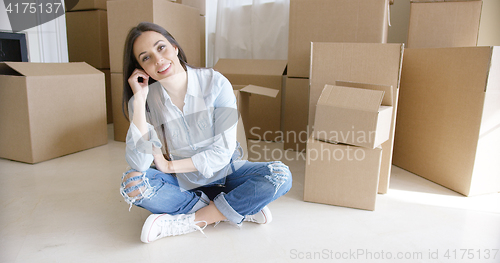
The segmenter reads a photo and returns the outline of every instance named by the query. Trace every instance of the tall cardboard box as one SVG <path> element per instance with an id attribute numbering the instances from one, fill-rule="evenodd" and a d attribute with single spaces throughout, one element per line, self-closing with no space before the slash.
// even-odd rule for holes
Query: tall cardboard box
<path id="1" fill-rule="evenodd" d="M 107 14 L 105 10 L 88 10 L 90 11 L 66 12 L 66 22 L 68 45 L 68 50 L 69 60 L 72 62 L 86 62 L 96 68 L 108 69 L 110 67 L 108 37 Z"/>
<path id="2" fill-rule="evenodd" d="M 368 89 L 326 85 L 317 103 L 315 119 L 314 137 L 319 140 L 336 143 L 340 143 L 369 148 L 376 148 L 389 139 L 393 108 L 392 106 L 384 105 L 382 101 L 386 92 L 391 96 L 392 86 L 379 86 L 385 90 Z"/>
<path id="3" fill-rule="evenodd" d="M 111 87 L 112 109 L 113 118 L 114 136 L 114 141 L 120 141 L 125 142 L 127 133 L 130 123 L 125 117 L 123 113 L 122 107 L 123 91 L 123 73 L 111 73 Z"/>
<path id="4" fill-rule="evenodd" d="M 249 120 L 245 122 L 247 133 L 247 138 L 252 139 L 274 141 L 282 138 L 281 122 L 282 108 L 282 97 L 287 60 L 270 60 L 248 59 L 220 59 L 213 68 L 221 73 L 234 85 L 253 85 L 273 89 L 278 91 L 276 98 L 265 96 L 250 96 L 249 107 Z"/>
<path id="5" fill-rule="evenodd" d="M 108 30 L 110 53 L 110 68 L 112 73 L 119 73 L 123 72 L 123 55 L 125 42 L 127 35 L 131 28 L 135 27 L 141 22 L 151 22 L 159 25 L 166 29 L 176 40 L 183 49 L 186 54 L 189 65 L 200 66 L 200 16 L 198 10 L 189 6 L 184 5 L 171 2 L 167 0 L 116 0 L 107 2 L 108 26 Z"/>
<path id="6" fill-rule="evenodd" d="M 288 77 L 286 80 L 285 98 L 283 106 L 284 107 L 283 122 L 283 142 L 284 150 L 290 149 L 299 152 L 306 150 L 306 143 L 309 137 L 311 131 L 308 125 L 309 93 L 309 78 L 294 78 Z"/>
<path id="7" fill-rule="evenodd" d="M 106 1 L 108 0 L 80 0 L 74 1 L 76 0 L 71 0 L 69 1 L 65 1 L 66 3 L 65 7 L 67 12 L 68 11 L 91 10 L 99 9 L 102 10 L 106 10 Z M 72 7 L 68 5 L 71 4 L 76 4 L 76 5 Z"/>
<path id="8" fill-rule="evenodd" d="M 467 196 L 499 192 L 500 187 L 500 47 L 465 47 L 455 48 L 406 49 L 401 80 L 400 105 L 398 112 L 394 153 L 394 164 L 400 167 Z"/>
<path id="9" fill-rule="evenodd" d="M 382 150 L 379 148 L 371 149 L 347 145 L 329 143 L 317 140 L 311 137 L 307 143 L 307 151 L 304 188 L 304 200 L 312 202 L 369 210 L 373 211 L 375 207 L 382 154 Z"/>
<path id="10" fill-rule="evenodd" d="M 481 15 L 482 1 L 446 1 L 438 2 L 430 1 L 426 2 L 414 1 L 410 4 L 410 18 L 407 44 L 409 48 L 455 47 L 473 46 L 477 45 Z"/>
<path id="11" fill-rule="evenodd" d="M 288 72 L 288 77 L 299 77 L 308 78 L 309 74 L 311 42 L 344 42 L 367 43 L 387 43 L 389 0 L 290 0 L 289 33 L 288 60 L 289 61 Z"/>
<path id="12" fill-rule="evenodd" d="M 111 92 L 111 74 L 109 69 L 99 69 L 100 71 L 104 73 L 105 77 L 106 98 L 106 108 L 107 122 L 108 124 L 113 123 L 112 103 Z"/>
<path id="13" fill-rule="evenodd" d="M 389 140 L 382 144 L 383 153 L 382 160 L 379 185 L 378 189 L 379 193 L 386 193 L 389 186 L 389 181 L 392 162 L 392 156 L 394 137 L 394 130 L 398 103 L 399 85 L 401 66 L 403 55 L 403 44 L 352 43 L 312 43 L 311 58 L 311 65 L 309 107 L 309 126 L 314 125 L 314 116 L 316 108 L 316 103 L 326 83 L 327 84 L 333 85 L 338 81 L 365 83 L 392 86 L 392 97 L 393 107 L 392 120 Z"/>
<path id="14" fill-rule="evenodd" d="M 2 62 L 0 68 L 0 157 L 28 163 L 36 163 L 80 151 L 108 143 L 107 142 L 105 82 L 103 73 L 85 63 L 39 63 L 17 62 Z"/>

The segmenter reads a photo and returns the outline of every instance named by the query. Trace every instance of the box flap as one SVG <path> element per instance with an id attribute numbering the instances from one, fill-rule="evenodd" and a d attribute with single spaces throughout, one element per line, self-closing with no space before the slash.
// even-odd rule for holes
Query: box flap
<path id="1" fill-rule="evenodd" d="M 21 74 L 25 76 L 45 76 L 68 75 L 86 74 L 90 74 L 103 73 L 84 62 L 60 63 L 43 63 L 21 62 L 5 62 L 9 67 Z"/>
<path id="2" fill-rule="evenodd" d="M 240 92 L 246 92 L 248 93 L 261 95 L 275 98 L 279 92 L 278 90 L 252 85 L 248 85 L 243 88 L 239 89 Z"/>
<path id="3" fill-rule="evenodd" d="M 335 84 L 337 86 L 360 88 L 373 90 L 377 90 L 384 91 L 384 96 L 381 104 L 387 106 L 393 106 L 393 91 L 392 86 L 388 85 L 381 85 L 362 83 L 347 81 L 336 81 Z"/>
<path id="4" fill-rule="evenodd" d="M 286 68 L 287 62 L 286 60 L 274 60 L 252 59 L 219 59 L 214 68 L 224 74 L 235 74 L 258 75 L 273 75 L 280 76 L 284 74 Z"/>
<path id="5" fill-rule="evenodd" d="M 384 95 L 383 91 L 363 89 L 359 88 L 343 87 L 330 85 L 326 85 L 318 101 L 318 104 L 350 109 L 354 109 L 372 112 L 377 112 L 381 104 L 382 99 Z"/>
<path id="6" fill-rule="evenodd" d="M 18 72 L 11 67 L 5 62 L 0 62 L 0 75 L 9 75 L 18 76 L 22 76 L 22 74 Z"/>

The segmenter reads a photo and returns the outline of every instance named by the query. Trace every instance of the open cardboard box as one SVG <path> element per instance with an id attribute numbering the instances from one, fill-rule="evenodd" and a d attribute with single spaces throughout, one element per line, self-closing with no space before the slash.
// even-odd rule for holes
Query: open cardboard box
<path id="1" fill-rule="evenodd" d="M 107 144 L 106 94 L 104 73 L 85 63 L 40 63 L 18 62 L 1 62 L 0 67 L 0 129 L 0 157 L 28 163 L 36 163 L 102 145 Z"/>
<path id="2" fill-rule="evenodd" d="M 307 143 L 307 148 L 304 189 L 304 200 L 306 201 L 341 206 L 375 211 L 375 205 L 379 182 L 379 178 L 382 154 L 382 150 L 380 147 L 373 149 L 341 144 L 335 144 L 321 141 L 310 137 Z"/>
<path id="3" fill-rule="evenodd" d="M 245 125 L 247 132 L 247 138 L 251 139 L 271 141 L 276 141 L 281 139 L 283 134 L 281 129 L 282 115 L 282 99 L 287 60 L 281 60 L 238 59 L 220 59 L 213 68 L 225 76 L 230 81 L 232 85 L 245 86 L 250 85 L 262 87 L 275 90 L 277 92 L 275 96 L 250 96 L 249 101 L 249 116 L 245 121 Z"/>
<path id="4" fill-rule="evenodd" d="M 453 48 L 430 48 L 406 49 L 401 82 L 400 106 L 397 119 L 394 155 L 394 164 L 400 167 L 467 196 L 500 192 L 500 47 L 457 47 Z"/>
<path id="5" fill-rule="evenodd" d="M 389 183 L 392 164 L 392 157 L 394 137 L 394 130 L 398 103 L 399 83 L 403 53 L 403 44 L 354 43 L 318 43 L 314 42 L 311 47 L 311 59 L 309 109 L 309 125 L 311 128 L 314 123 L 316 104 L 323 89 L 326 84 L 334 84 L 338 81 L 362 83 L 368 83 L 378 85 L 392 86 L 392 99 L 393 107 L 392 120 L 389 140 L 381 145 L 383 150 L 379 185 L 378 189 L 379 193 L 386 193 L 389 187 Z"/>
<path id="6" fill-rule="evenodd" d="M 326 85 L 317 103 L 314 130 L 314 137 L 320 140 L 337 143 L 341 143 L 369 148 L 373 149 L 389 139 L 392 114 L 392 106 L 381 105 L 385 92 L 380 90 L 375 90 L 338 86 Z M 392 86 L 385 86 L 386 90 L 390 94 Z"/>
<path id="7" fill-rule="evenodd" d="M 247 139 L 251 139 L 253 138 L 248 136 L 253 132 L 250 126 L 246 124 L 251 120 L 252 113 L 252 109 L 251 98 L 254 97 L 262 97 L 275 98 L 278 94 L 278 90 L 252 85 L 232 85 L 234 90 L 239 92 L 239 96 L 237 97 L 238 101 L 238 110 L 242 118 L 242 120 L 245 124 L 245 134 Z"/>

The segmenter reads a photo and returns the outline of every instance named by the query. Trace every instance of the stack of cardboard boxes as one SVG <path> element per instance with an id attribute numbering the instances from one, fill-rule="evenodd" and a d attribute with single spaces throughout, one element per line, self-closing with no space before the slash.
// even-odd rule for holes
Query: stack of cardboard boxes
<path id="1" fill-rule="evenodd" d="M 408 34 L 408 48 L 405 52 L 401 81 L 400 109 L 398 113 L 394 154 L 394 164 L 400 167 L 467 196 L 500 191 L 500 166 L 498 162 L 500 158 L 500 84 L 499 80 L 500 70 L 500 52 L 497 47 L 476 47 L 478 39 L 486 39 L 482 34 L 488 33 L 490 37 L 499 37 L 498 22 L 492 25 L 488 13 L 482 18 L 482 1 L 430 1 L 411 1 L 410 22 Z M 499 1 L 483 1 L 489 4 L 488 9 L 500 10 Z M 487 31 L 486 27 L 491 27 L 495 30 Z"/>
<path id="2" fill-rule="evenodd" d="M 85 62 L 98 69 L 104 73 L 106 82 L 106 99 L 107 123 L 113 123 L 113 116 L 111 102 L 110 68 L 109 57 L 108 32 L 107 21 L 106 0 L 80 0 L 74 7 L 66 11 L 66 23 L 69 61 L 74 62 Z"/>
<path id="3" fill-rule="evenodd" d="M 289 51 L 285 98 L 284 131 L 285 135 L 284 148 L 302 151 L 307 147 L 306 180 L 303 199 L 310 201 L 373 210 L 377 193 L 387 193 L 391 168 L 395 121 L 403 47 L 403 44 L 386 44 L 389 20 L 389 0 L 353 1 L 337 0 L 333 1 L 321 0 L 306 1 L 302 0 L 290 0 Z M 344 112 L 333 101 L 318 101 L 326 85 L 327 89 L 348 91 L 353 89 L 371 94 L 369 90 L 375 87 L 385 87 L 383 107 L 388 107 L 383 112 L 390 115 L 381 127 L 372 126 L 373 130 L 364 133 L 385 134 L 386 139 L 372 138 L 371 145 L 360 145 L 354 142 L 344 141 L 339 138 L 323 138 L 317 131 L 322 130 L 328 134 L 334 133 L 346 136 L 353 133 L 362 132 L 360 126 L 353 127 L 351 123 L 342 118 Z M 377 115 L 380 102 L 372 104 L 370 110 L 359 108 L 358 111 Z M 354 115 L 359 124 L 373 123 L 367 115 Z M 353 161 L 347 156 L 352 151 L 364 154 L 362 159 Z M 361 100 L 357 101 L 351 94 L 345 100 L 353 104 L 363 104 Z M 321 150 L 333 152 L 330 156 L 321 156 Z M 345 158 L 338 159 L 335 153 L 343 153 Z M 325 102 L 322 110 L 318 111 L 316 106 Z M 343 125 L 347 125 L 344 131 L 337 130 Z M 315 121 L 316 113 L 323 117 Z M 312 155 L 320 150 L 318 158 Z M 378 131 L 382 126 L 385 131 Z"/>
<path id="4" fill-rule="evenodd" d="M 392 86 L 375 85 L 346 82 L 337 82 L 335 86 L 329 84 L 325 86 L 317 103 L 314 132 L 307 145 L 307 156 L 304 199 L 310 201 L 357 208 L 370 210 L 374 211 L 382 158 L 382 149 L 380 145 L 389 139 L 393 113 L 392 92 Z"/>
<path id="5" fill-rule="evenodd" d="M 307 143 L 307 151 L 304 199 L 310 201 L 373 210 L 375 206 L 376 193 L 386 193 L 388 189 L 391 167 L 395 120 L 397 108 L 399 80 L 403 50 L 403 44 L 347 43 L 317 43 L 312 43 L 311 60 L 310 113 L 315 113 L 308 121 L 314 124 L 313 134 Z M 383 119 L 375 121 L 379 117 Z"/>
<path id="6" fill-rule="evenodd" d="M 285 135 L 284 148 L 299 151 L 304 151 L 308 135 L 312 129 L 314 112 L 309 111 L 308 103 L 315 105 L 318 97 L 311 98 L 309 102 L 302 99 L 309 96 L 311 42 L 334 42 L 357 43 L 387 43 L 389 0 L 372 0 L 368 1 L 354 0 L 290 0 L 288 64 L 285 98 L 284 131 Z"/>
<path id="7" fill-rule="evenodd" d="M 125 141 L 129 123 L 124 116 L 122 112 L 123 70 L 123 54 L 126 37 L 131 28 L 135 27 L 141 22 L 151 22 L 159 25 L 166 29 L 176 40 L 181 46 L 186 54 L 189 64 L 193 66 L 200 66 L 201 62 L 200 18 L 200 12 L 199 10 L 189 6 L 172 2 L 167 0 L 115 0 L 107 2 L 108 20 L 110 66 L 111 74 L 111 82 L 113 113 L 114 139 L 118 141 Z"/>

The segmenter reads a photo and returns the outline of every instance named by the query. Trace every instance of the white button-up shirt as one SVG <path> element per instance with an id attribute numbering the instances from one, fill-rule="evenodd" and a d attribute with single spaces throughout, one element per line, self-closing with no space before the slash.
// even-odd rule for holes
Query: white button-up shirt
<path id="1" fill-rule="evenodd" d="M 147 101 L 146 119 L 148 120 L 148 134 L 149 140 L 144 140 L 138 128 L 131 121 L 126 140 L 126 159 L 131 168 L 141 172 L 148 169 L 153 161 L 152 146 L 159 148 L 165 147 L 162 143 L 166 140 L 172 160 L 191 158 L 198 172 L 176 174 L 182 188 L 189 189 L 208 184 L 224 178 L 230 171 L 230 161 L 239 158 L 235 151 L 237 145 L 236 138 L 236 129 L 238 116 L 236 99 L 230 82 L 221 74 L 211 69 L 196 69 L 187 67 L 187 91 L 184 101 L 183 111 L 174 105 L 165 89 L 157 82 L 149 86 Z M 130 118 L 133 117 L 132 98 L 129 102 Z M 165 140 L 162 134 L 164 130 Z"/>

